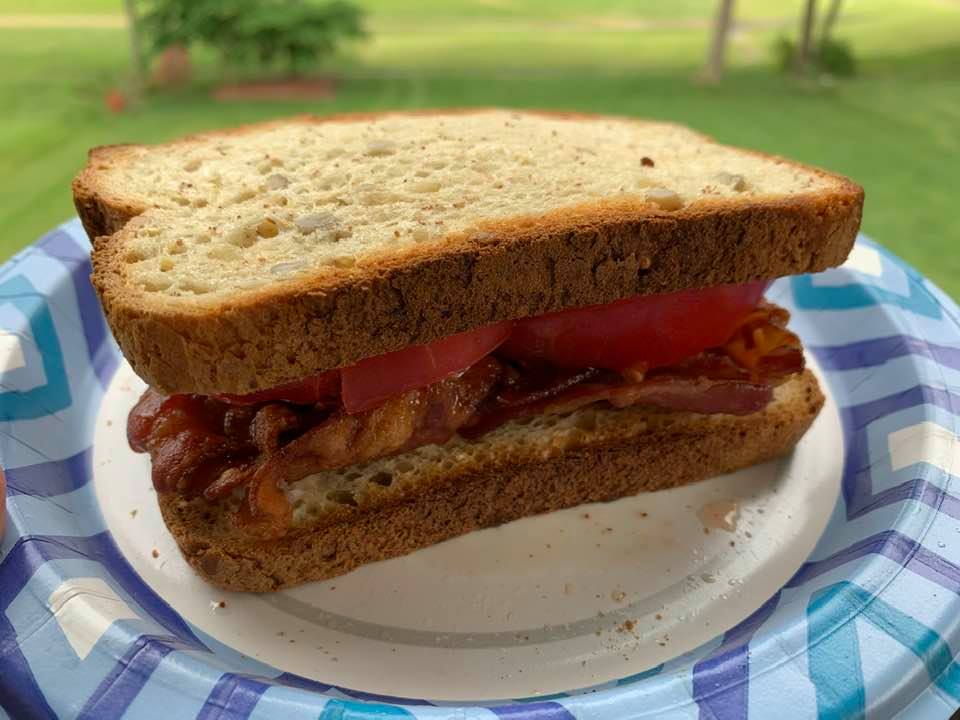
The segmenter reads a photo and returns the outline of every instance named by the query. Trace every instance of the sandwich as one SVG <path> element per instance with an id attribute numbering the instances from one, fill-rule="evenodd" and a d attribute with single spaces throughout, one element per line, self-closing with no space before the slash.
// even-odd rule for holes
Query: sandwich
<path id="1" fill-rule="evenodd" d="M 471 531 L 562 508 L 668 488 L 742 468 L 789 452 L 816 418 L 824 400 L 784 310 L 763 299 L 771 279 L 833 267 L 847 258 L 860 223 L 863 189 L 840 176 L 760 153 L 727 147 L 680 126 L 613 117 L 496 110 L 300 117 L 195 136 L 157 146 L 121 145 L 96 148 L 72 185 L 76 207 L 92 242 L 93 282 L 113 334 L 134 371 L 150 386 L 128 416 L 131 449 L 148 454 L 162 516 L 188 562 L 209 582 L 233 590 L 269 591 L 343 574 L 363 564 L 402 555 Z"/>

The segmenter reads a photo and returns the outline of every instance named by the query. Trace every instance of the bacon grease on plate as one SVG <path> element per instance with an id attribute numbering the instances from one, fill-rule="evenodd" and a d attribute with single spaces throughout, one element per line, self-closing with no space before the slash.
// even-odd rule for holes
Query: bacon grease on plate
<path id="1" fill-rule="evenodd" d="M 737 531 L 739 516 L 739 503 L 734 500 L 721 500 L 703 505 L 697 512 L 697 516 L 705 529 L 714 530 L 721 530 L 732 533 Z"/>

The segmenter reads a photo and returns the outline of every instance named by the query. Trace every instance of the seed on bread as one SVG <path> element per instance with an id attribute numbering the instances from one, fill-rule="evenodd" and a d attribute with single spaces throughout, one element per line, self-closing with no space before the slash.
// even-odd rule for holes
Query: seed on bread
<path id="1" fill-rule="evenodd" d="M 241 225 L 226 233 L 226 241 L 239 248 L 249 248 L 256 242 L 258 238 L 256 225 L 252 226 Z"/>
<path id="2" fill-rule="evenodd" d="M 285 175 L 279 174 L 274 174 L 269 176 L 265 182 L 265 185 L 268 190 L 277 190 L 286 188 L 289 184 L 289 180 Z"/>
<path id="3" fill-rule="evenodd" d="M 365 154 L 374 157 L 379 157 L 391 155 L 396 152 L 396 147 L 395 143 L 385 140 L 375 140 L 377 141 L 372 141 L 367 144 Z"/>
<path id="4" fill-rule="evenodd" d="M 304 234 L 309 234 L 318 230 L 327 231 L 331 231 L 337 229 L 340 225 L 339 220 L 331 213 L 326 212 L 324 213 L 315 213 L 302 216 L 296 219 L 294 223 L 300 232 Z"/>
<path id="5" fill-rule="evenodd" d="M 224 261 L 229 262 L 237 260 L 242 255 L 236 246 L 231 244 L 215 244 L 206 253 L 207 257 L 216 261 Z"/>
<path id="6" fill-rule="evenodd" d="M 266 218 L 257 225 L 257 235 L 262 238 L 271 238 L 276 237 L 279 233 L 279 228 L 274 220 L 270 218 Z"/>
<path id="7" fill-rule="evenodd" d="M 410 184 L 410 188 L 413 192 L 422 193 L 431 193 L 438 192 L 442 187 L 440 182 L 435 180 L 422 180 Z"/>
<path id="8" fill-rule="evenodd" d="M 256 193 L 253 189 L 247 188 L 243 188 L 232 197 L 232 202 L 237 204 L 245 202 L 255 197 Z"/>
<path id="9" fill-rule="evenodd" d="M 717 173 L 715 177 L 716 181 L 738 192 L 742 192 L 748 189 L 747 183 L 743 175 L 730 173 L 725 171 Z"/>
<path id="10" fill-rule="evenodd" d="M 288 275 L 300 271 L 306 267 L 306 263 L 299 260 L 278 263 L 270 267 L 270 271 L 273 275 L 282 276 Z"/>
<path id="11" fill-rule="evenodd" d="M 648 191 L 645 196 L 647 200 L 655 204 L 662 209 L 670 211 L 677 210 L 683 207 L 684 203 L 680 196 L 675 192 L 666 188 L 656 187 Z"/>

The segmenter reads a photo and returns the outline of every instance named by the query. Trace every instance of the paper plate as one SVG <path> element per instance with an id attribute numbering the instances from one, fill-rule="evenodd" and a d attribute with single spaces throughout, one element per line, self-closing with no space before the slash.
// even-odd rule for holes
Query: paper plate
<path id="1" fill-rule="evenodd" d="M 653 718 L 946 717 L 960 704 L 960 671 L 953 658 L 960 644 L 960 500 L 955 483 L 960 451 L 960 312 L 942 292 L 876 244 L 862 237 L 843 269 L 775 282 L 768 296 L 789 308 L 829 399 L 812 430 L 789 458 L 690 486 L 537 517 L 470 535 L 326 582 L 271 595 L 230 594 L 205 585 L 187 568 L 162 523 L 149 482 L 149 461 L 125 445 L 125 416 L 143 386 L 119 357 L 89 283 L 89 244 L 77 220 L 50 233 L 0 269 L 0 460 L 8 481 L 8 526 L 0 551 L 0 716 L 104 718 L 523 718 L 529 720 Z"/>

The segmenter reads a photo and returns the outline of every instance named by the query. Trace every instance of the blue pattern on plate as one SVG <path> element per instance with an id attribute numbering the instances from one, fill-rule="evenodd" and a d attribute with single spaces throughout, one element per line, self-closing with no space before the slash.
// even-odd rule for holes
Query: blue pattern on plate
<path id="1" fill-rule="evenodd" d="M 857 240 L 857 261 L 822 274 L 777 281 L 769 295 L 794 311 L 794 322 L 818 360 L 840 408 L 846 450 L 841 499 L 816 550 L 785 586 L 740 624 L 704 646 L 653 669 L 599 686 L 553 696 L 464 705 L 385 697 L 299 678 L 247 659 L 189 625 L 132 570 L 103 526 L 90 485 L 92 420 L 119 358 L 89 283 L 89 243 L 77 220 L 55 230 L 0 268 L 0 327 L 10 359 L 0 357 L 0 460 L 8 480 L 9 527 L 0 545 L 0 718 L 198 717 L 208 719 L 285 717 L 360 720 L 391 717 L 538 720 L 657 718 L 869 717 L 946 718 L 960 703 L 960 668 L 953 649 L 960 648 L 960 497 L 951 458 L 960 457 L 960 312 L 955 304 L 914 270 L 865 237 Z M 50 616 L 58 586 L 72 577 L 100 583 L 130 610 L 130 617 L 114 621 L 90 647 L 76 647 Z M 890 437 L 934 425 L 939 443 L 949 443 L 904 466 L 894 466 Z"/>

